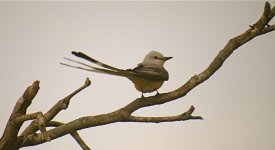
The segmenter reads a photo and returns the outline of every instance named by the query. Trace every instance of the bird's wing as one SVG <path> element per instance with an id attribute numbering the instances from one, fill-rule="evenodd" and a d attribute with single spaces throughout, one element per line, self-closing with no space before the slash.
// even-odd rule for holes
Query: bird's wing
<path id="1" fill-rule="evenodd" d="M 141 64 L 137 64 L 139 65 L 133 69 L 132 70 L 132 71 L 141 76 L 151 80 L 154 80 L 167 81 L 169 78 L 168 72 L 161 66 L 150 66 Z"/>

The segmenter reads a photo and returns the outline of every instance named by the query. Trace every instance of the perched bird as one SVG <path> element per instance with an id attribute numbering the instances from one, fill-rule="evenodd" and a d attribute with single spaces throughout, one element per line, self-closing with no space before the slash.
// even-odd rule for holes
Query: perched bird
<path id="1" fill-rule="evenodd" d="M 75 68 L 89 71 L 94 72 L 107 74 L 125 77 L 132 81 L 133 82 L 136 89 L 142 93 L 142 97 L 143 97 L 143 93 L 147 93 L 155 91 L 156 91 L 158 95 L 158 91 L 157 90 L 161 87 L 163 83 L 169 79 L 169 76 L 167 71 L 163 66 L 166 61 L 172 58 L 173 57 L 165 57 L 160 53 L 156 51 L 151 51 L 147 54 L 143 60 L 144 61 L 140 63 L 133 69 L 125 69 L 127 70 L 116 68 L 101 62 L 81 52 L 77 52 L 73 51 L 72 54 L 78 57 L 82 58 L 95 64 L 102 67 L 102 68 L 95 67 L 90 65 L 67 58 L 64 59 L 86 66 L 87 68 L 79 67 L 70 65 L 63 63 L 60 64 Z"/>

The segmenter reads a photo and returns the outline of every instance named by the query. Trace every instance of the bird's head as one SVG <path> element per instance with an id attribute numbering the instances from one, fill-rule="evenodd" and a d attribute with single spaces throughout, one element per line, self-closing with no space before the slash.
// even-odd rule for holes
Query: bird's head
<path id="1" fill-rule="evenodd" d="M 142 64 L 147 65 L 156 65 L 163 66 L 163 65 L 165 62 L 166 61 L 174 57 L 164 57 L 160 52 L 154 51 L 150 51 L 145 57 L 143 60 Z"/>

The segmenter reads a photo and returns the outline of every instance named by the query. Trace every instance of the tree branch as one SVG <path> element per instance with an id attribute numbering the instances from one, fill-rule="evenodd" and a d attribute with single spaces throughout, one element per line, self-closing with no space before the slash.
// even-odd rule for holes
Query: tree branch
<path id="1" fill-rule="evenodd" d="M 38 116 L 36 115 L 26 115 L 27 108 L 29 107 L 33 99 L 37 93 L 39 89 L 39 81 L 35 81 L 32 85 L 27 88 L 21 97 L 20 97 L 15 106 L 5 128 L 5 130 L 3 136 L 1 137 L 0 144 L 0 149 L 2 150 L 7 149 L 11 150 L 15 149 L 19 149 L 20 145 L 18 144 L 19 142 L 17 138 L 17 135 L 25 119 L 26 120 L 27 120 L 31 118 L 35 118 Z"/>
<path id="2" fill-rule="evenodd" d="M 91 150 L 87 144 L 86 146 L 86 144 L 82 139 L 78 133 L 77 131 L 74 131 L 69 134 L 77 141 L 77 142 L 83 150 Z M 60 122 L 54 121 L 50 121 L 48 124 L 48 126 L 57 127 L 62 125 L 65 124 Z"/>
<path id="3" fill-rule="evenodd" d="M 166 122 L 179 121 L 183 121 L 193 119 L 203 119 L 202 117 L 198 116 L 192 116 L 192 114 L 195 109 L 194 105 L 193 107 L 192 105 L 187 112 L 186 110 L 186 112 L 176 116 L 159 117 L 144 117 L 134 116 L 130 116 L 126 119 L 124 120 L 127 122 L 137 122 L 154 123 Z"/>
<path id="4" fill-rule="evenodd" d="M 84 89 L 89 86 L 90 86 L 91 82 L 87 77 L 86 80 L 84 84 L 79 88 L 67 96 L 56 103 L 44 116 L 44 122 L 46 125 L 62 110 L 66 109 L 68 106 L 70 102 L 71 98 Z M 18 140 L 21 144 L 19 145 L 23 145 L 27 142 L 26 141 L 35 139 L 38 140 L 45 142 L 52 140 L 52 139 L 49 133 L 47 132 L 41 132 L 39 138 L 36 137 L 36 130 L 37 132 L 40 128 L 39 122 L 36 121 L 38 120 L 34 120 L 21 134 L 18 139 Z M 90 148 L 84 145 L 83 144 L 83 148 L 89 149 Z M 73 132 L 73 131 L 71 133 L 75 134 Z"/>
<path id="5" fill-rule="evenodd" d="M 36 131 L 40 130 L 41 131 L 39 139 L 45 141 L 50 141 L 51 139 L 49 135 L 46 131 L 46 127 L 47 123 L 53 119 L 60 111 L 67 108 L 69 104 L 71 98 L 78 93 L 91 84 L 90 80 L 87 78 L 84 85 L 60 101 L 49 110 L 44 116 L 42 112 L 39 112 L 30 114 L 26 114 L 28 108 L 39 89 L 39 81 L 35 81 L 31 86 L 27 88 L 23 94 L 19 99 L 16 104 L 12 113 L 8 121 L 3 135 L 0 141 L 0 149 L 15 150 L 19 149 L 26 140 L 31 139 L 36 135 Z M 23 123 L 28 120 L 33 120 L 32 122 L 19 137 L 17 137 L 19 130 Z M 78 142 L 81 142 L 76 132 L 71 134 L 75 134 L 75 137 L 78 138 Z M 87 146 L 83 145 L 83 148 L 89 149 Z"/>
<path id="6" fill-rule="evenodd" d="M 50 121 L 61 111 L 67 108 L 70 102 L 71 98 L 84 89 L 89 86 L 90 86 L 91 82 L 87 77 L 84 85 L 83 85 L 72 93 L 67 96 L 59 101 L 44 115 L 46 124 Z M 20 136 L 24 136 L 29 135 L 35 132 L 39 129 L 37 125 L 37 122 L 33 121 L 22 133 Z"/>
<path id="7" fill-rule="evenodd" d="M 36 113 L 24 115 L 16 118 L 15 119 L 16 122 L 20 122 L 22 123 L 28 120 L 32 120 L 37 119 L 36 121 L 38 121 L 38 128 L 41 132 L 45 132 L 46 130 L 46 126 L 44 117 L 42 112 L 36 112 Z"/>

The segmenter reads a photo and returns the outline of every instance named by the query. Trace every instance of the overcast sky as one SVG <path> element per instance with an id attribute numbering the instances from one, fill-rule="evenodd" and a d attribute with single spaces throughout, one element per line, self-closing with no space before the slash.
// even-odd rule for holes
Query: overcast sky
<path id="1" fill-rule="evenodd" d="M 228 40 L 242 33 L 258 20 L 262 13 L 264 2 L 65 2 L 0 2 L 0 66 L 1 70 L 0 87 L 0 134 L 2 135 L 7 121 L 16 101 L 22 94 L 26 88 L 36 80 L 40 81 L 40 90 L 29 109 L 29 113 L 40 111 L 45 112 L 59 100 L 69 94 L 83 84 L 87 76 L 91 79 L 92 85 L 73 98 L 68 109 L 60 113 L 54 120 L 68 122 L 83 116 L 96 115 L 113 111 L 126 105 L 141 95 L 134 87 L 131 82 L 124 78 L 92 73 L 65 67 L 58 63 L 64 62 L 63 57 L 76 58 L 69 53 L 76 50 L 82 51 L 106 63 L 122 68 L 134 68 L 150 50 L 157 50 L 165 55 L 174 57 L 165 64 L 165 68 L 169 71 L 170 79 L 160 88 L 159 93 L 172 91 L 182 85 L 194 75 L 199 73 L 206 68 L 220 50 L 224 47 Z M 205 120 L 153 124 L 135 123 L 118 123 L 82 130 L 79 133 L 90 147 L 95 150 L 180 150 L 184 149 L 201 150 L 230 150 L 234 149 L 255 150 L 263 149 L 270 150 L 275 148 L 275 100 L 275 77 L 275 31 L 256 38 L 239 48 L 210 79 L 197 87 L 184 97 L 172 102 L 162 105 L 139 110 L 135 114 L 146 116 L 156 116 L 177 115 L 185 111 L 193 104 L 196 108 L 194 115 L 201 115 Z M 70 135 L 33 147 L 22 148 L 26 150 L 37 150 L 60 149 L 75 150 L 80 148 Z M 155 95 L 150 93 L 145 96 Z"/>

